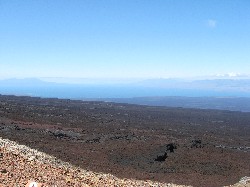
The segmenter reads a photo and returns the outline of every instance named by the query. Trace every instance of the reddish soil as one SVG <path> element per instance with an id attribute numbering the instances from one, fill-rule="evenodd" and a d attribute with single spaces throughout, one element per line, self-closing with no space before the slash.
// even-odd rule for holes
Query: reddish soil
<path id="1" fill-rule="evenodd" d="M 89 102 L 66 100 L 8 96 L 0 96 L 0 136 L 29 146 L 91 171 L 110 173 L 121 178 L 131 178 L 197 186 L 213 187 L 234 184 L 243 176 L 250 176 L 250 113 L 223 111 L 158 107 L 154 107 L 98 102 Z M 162 156 L 167 153 L 165 161 L 154 161 L 158 156 Z M 172 152 L 168 149 L 167 144 L 172 144 L 175 148 Z"/>

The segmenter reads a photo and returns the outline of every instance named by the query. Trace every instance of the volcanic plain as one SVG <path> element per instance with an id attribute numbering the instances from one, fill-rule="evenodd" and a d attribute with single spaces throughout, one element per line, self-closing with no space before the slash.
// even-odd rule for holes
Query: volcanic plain
<path id="1" fill-rule="evenodd" d="M 110 173 L 120 178 L 130 178 L 144 180 L 149 180 L 170 183 L 209 187 L 224 186 L 236 183 L 241 177 L 250 176 L 250 112 L 237 112 L 217 110 L 210 110 L 175 108 L 144 106 L 106 102 L 83 101 L 62 99 L 8 96 L 0 95 L 0 136 L 41 151 L 82 168 L 96 172 Z"/>

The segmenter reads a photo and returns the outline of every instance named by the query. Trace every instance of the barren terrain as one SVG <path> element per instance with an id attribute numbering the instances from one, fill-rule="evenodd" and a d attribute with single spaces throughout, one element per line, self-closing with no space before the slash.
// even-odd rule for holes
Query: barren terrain
<path id="1" fill-rule="evenodd" d="M 241 177 L 250 176 L 250 113 L 224 111 L 157 107 L 142 106 L 101 102 L 89 102 L 66 100 L 8 96 L 0 96 L 0 136 L 17 142 L 46 153 L 85 169 L 97 172 L 109 173 L 121 178 L 130 178 L 196 186 L 220 186 L 233 184 L 239 181 Z"/>

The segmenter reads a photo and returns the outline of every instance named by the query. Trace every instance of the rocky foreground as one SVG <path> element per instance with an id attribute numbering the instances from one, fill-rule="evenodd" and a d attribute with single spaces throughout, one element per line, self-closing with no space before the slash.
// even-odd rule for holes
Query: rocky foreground
<path id="1" fill-rule="evenodd" d="M 11 186 L 25 186 L 30 180 L 42 183 L 44 187 L 58 186 L 80 186 L 84 187 L 91 186 L 114 186 L 118 187 L 127 186 L 133 186 L 158 187 L 162 186 L 173 187 L 186 187 L 183 185 L 178 185 L 167 183 L 162 183 L 150 181 L 145 181 L 130 179 L 121 179 L 109 174 L 91 172 L 74 166 L 68 163 L 46 154 L 30 148 L 24 145 L 20 145 L 14 142 L 7 139 L 2 139 L 0 136 L 0 186 Z M 250 177 L 243 177 L 240 182 L 234 185 L 230 185 L 233 187 L 250 187 Z"/>

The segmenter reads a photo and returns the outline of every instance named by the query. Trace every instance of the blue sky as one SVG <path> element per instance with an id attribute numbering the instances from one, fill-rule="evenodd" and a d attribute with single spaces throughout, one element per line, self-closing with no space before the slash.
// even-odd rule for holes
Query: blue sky
<path id="1" fill-rule="evenodd" d="M 159 78 L 194 77 L 218 75 L 222 77 L 226 75 L 232 77 L 240 75 L 250 75 L 250 0 L 142 0 L 52 0 L 0 0 L 0 78 L 49 77 L 109 78 Z"/>

